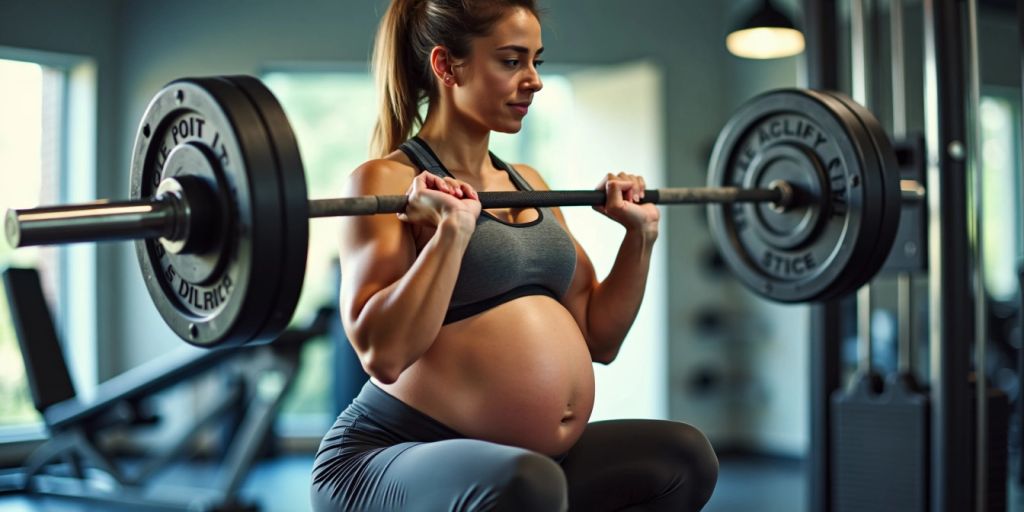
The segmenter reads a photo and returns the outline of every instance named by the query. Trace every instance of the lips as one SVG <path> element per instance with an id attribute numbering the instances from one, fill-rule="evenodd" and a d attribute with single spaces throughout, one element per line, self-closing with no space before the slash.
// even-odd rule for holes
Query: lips
<path id="1" fill-rule="evenodd" d="M 525 102 L 521 103 L 514 103 L 508 104 L 514 111 L 523 116 L 527 114 L 529 106 L 530 106 L 530 102 Z"/>

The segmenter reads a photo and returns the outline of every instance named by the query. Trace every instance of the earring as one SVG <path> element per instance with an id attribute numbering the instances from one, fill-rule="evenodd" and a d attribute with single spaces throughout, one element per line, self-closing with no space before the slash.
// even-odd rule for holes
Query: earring
<path id="1" fill-rule="evenodd" d="M 450 74 L 446 73 L 443 77 L 443 81 L 446 85 L 451 86 L 453 82 L 453 76 Z"/>

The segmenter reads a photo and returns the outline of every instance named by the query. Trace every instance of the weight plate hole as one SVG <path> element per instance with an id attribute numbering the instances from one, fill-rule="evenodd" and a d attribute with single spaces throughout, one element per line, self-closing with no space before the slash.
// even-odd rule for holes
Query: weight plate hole
<path id="1" fill-rule="evenodd" d="M 147 124 L 143 127 L 143 134 L 146 138 L 150 138 L 151 132 L 150 126 L 151 125 Z"/>
<path id="2" fill-rule="evenodd" d="M 179 104 L 183 102 L 184 98 L 184 94 L 183 90 L 178 90 L 175 95 L 176 100 Z"/>
<path id="3" fill-rule="evenodd" d="M 198 330 L 197 326 L 193 323 L 194 324 L 190 324 L 188 329 L 190 337 L 194 339 L 198 337 Z"/>

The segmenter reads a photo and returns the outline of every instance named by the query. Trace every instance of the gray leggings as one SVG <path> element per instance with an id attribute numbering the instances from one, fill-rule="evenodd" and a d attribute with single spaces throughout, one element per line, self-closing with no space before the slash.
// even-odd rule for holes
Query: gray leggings
<path id="1" fill-rule="evenodd" d="M 718 459 L 702 432 L 684 423 L 654 420 L 621 420 L 590 423 L 577 443 L 563 456 L 553 458 L 525 449 L 469 439 L 367 382 L 355 400 L 341 415 L 323 439 L 316 458 L 312 476 L 311 498 L 313 511 L 562 511 L 568 508 L 577 511 L 697 511 L 709 500 L 718 477 Z"/>

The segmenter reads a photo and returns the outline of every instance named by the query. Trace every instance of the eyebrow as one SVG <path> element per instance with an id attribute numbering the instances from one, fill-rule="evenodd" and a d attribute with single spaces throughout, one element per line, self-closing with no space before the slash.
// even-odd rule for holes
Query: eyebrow
<path id="1" fill-rule="evenodd" d="M 495 49 L 498 51 L 507 50 L 511 50 L 515 51 L 519 53 L 529 53 L 529 49 L 525 47 L 517 45 L 507 45 Z M 537 50 L 536 54 L 540 55 L 544 50 L 543 46 Z"/>

